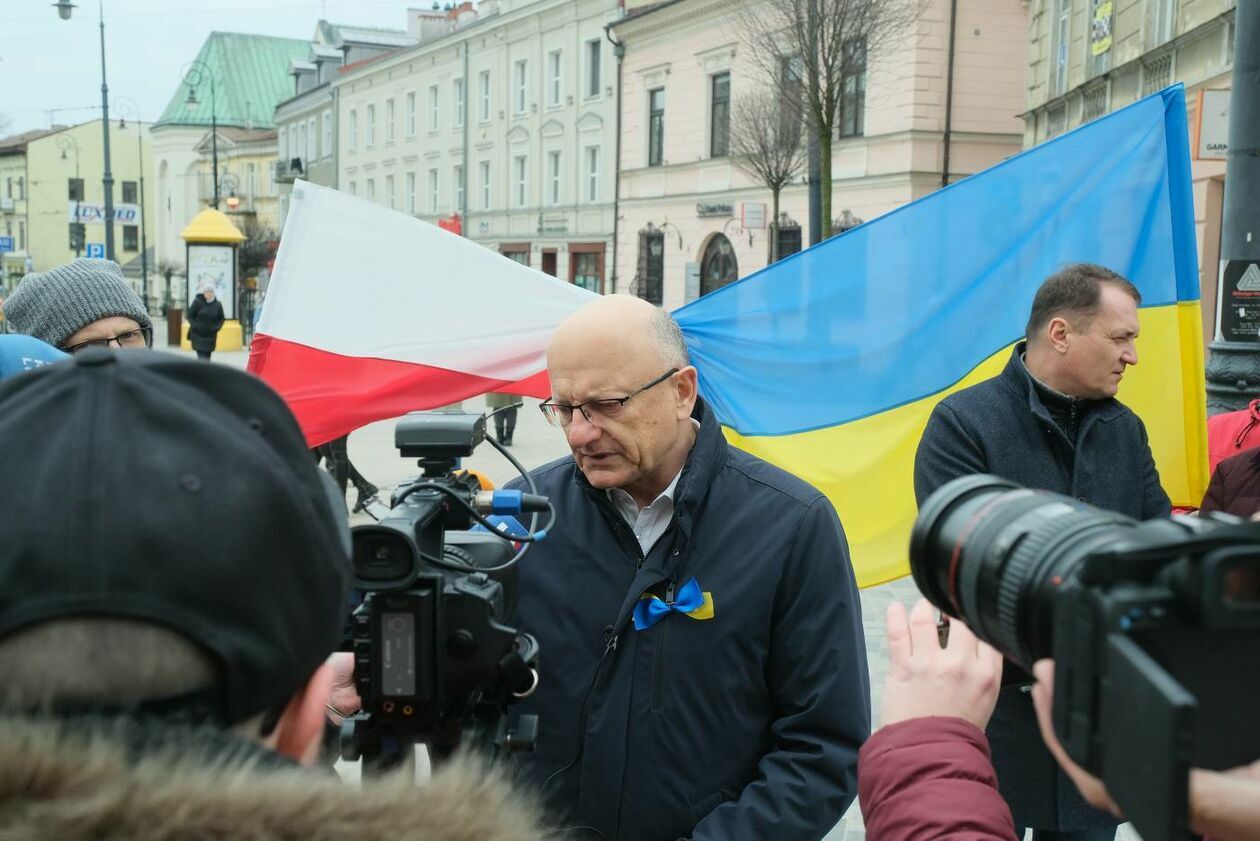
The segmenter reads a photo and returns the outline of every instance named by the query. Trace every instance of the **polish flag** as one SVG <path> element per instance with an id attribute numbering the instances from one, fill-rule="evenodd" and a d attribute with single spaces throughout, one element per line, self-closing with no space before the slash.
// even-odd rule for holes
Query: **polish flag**
<path id="1" fill-rule="evenodd" d="M 447 405 L 491 390 L 543 398 L 550 393 L 545 367 L 545 346 L 556 325 L 596 295 L 517 263 L 485 247 L 400 212 L 299 180 L 294 183 L 288 216 L 247 366 L 285 399 L 313 447 L 371 422 Z"/>

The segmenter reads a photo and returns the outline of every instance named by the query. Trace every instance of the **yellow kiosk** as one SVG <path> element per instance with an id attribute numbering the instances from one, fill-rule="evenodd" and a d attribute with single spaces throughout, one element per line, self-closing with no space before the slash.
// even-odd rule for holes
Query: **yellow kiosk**
<path id="1" fill-rule="evenodd" d="M 237 318 L 238 288 L 238 246 L 247 238 L 224 213 L 210 207 L 197 215 L 180 234 L 186 243 L 186 299 L 184 303 L 185 313 L 199 291 L 207 285 L 214 285 L 216 296 L 223 306 L 225 321 L 217 339 L 217 351 L 240 351 L 243 346 L 242 328 Z M 186 350 L 192 350 L 185 326 L 180 346 Z"/>

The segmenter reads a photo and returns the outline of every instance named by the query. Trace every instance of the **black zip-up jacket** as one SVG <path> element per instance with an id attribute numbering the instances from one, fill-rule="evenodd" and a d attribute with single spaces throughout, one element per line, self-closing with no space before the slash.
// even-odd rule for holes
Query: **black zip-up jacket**
<path id="1" fill-rule="evenodd" d="M 1116 399 L 1093 401 L 1071 410 L 1062 426 L 1047 409 L 1022 359 L 1025 343 L 1018 344 L 1001 374 L 943 399 L 934 409 L 917 450 L 914 474 L 915 495 L 919 506 L 942 485 L 967 474 L 990 473 L 1028 487 L 1052 491 L 1140 520 L 1169 516 L 1171 503 L 1161 486 L 1142 420 Z M 1089 807 L 1057 766 L 1040 737 L 1030 697 L 1020 686 L 1009 686 L 1002 691 L 987 730 L 1000 789 L 1010 805 L 1017 829 L 1024 827 L 1058 831 L 1077 831 L 1116 825 L 1113 815 Z M 1008 661 L 1006 682 L 1030 681 L 1028 676 Z M 1076 428 L 1076 440 L 1070 440 L 1063 428 Z"/>
<path id="2" fill-rule="evenodd" d="M 700 401 L 695 412 L 701 428 L 677 486 L 673 522 L 647 557 L 603 490 L 592 488 L 569 456 L 534 472 L 539 492 L 551 498 L 557 514 L 553 533 L 526 556 L 520 566 L 520 624 L 540 641 L 541 684 L 522 707 L 541 716 L 537 751 L 522 757 L 526 776 L 540 787 L 564 824 L 585 829 L 570 836 L 625 841 L 678 839 L 820 839 L 855 798 L 857 751 L 870 733 L 869 683 L 859 599 L 843 531 L 831 503 L 816 489 L 770 464 L 728 446 L 711 412 Z M 692 578 L 713 598 L 713 618 L 704 621 L 673 612 L 645 631 L 634 630 L 632 607 L 646 590 L 666 598 Z"/>

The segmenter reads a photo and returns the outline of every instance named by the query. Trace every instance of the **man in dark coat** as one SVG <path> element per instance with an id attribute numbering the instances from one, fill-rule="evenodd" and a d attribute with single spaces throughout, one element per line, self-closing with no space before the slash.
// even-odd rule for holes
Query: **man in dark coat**
<path id="1" fill-rule="evenodd" d="M 1260 449 L 1252 449 L 1230 456 L 1219 463 L 1213 473 L 1201 505 L 1201 513 L 1220 511 L 1249 519 L 1260 512 Z"/>
<path id="2" fill-rule="evenodd" d="M 189 340 L 199 359 L 209 360 L 212 352 L 216 349 L 218 334 L 224 324 L 224 313 L 222 305 L 216 298 L 214 287 L 207 285 L 196 297 L 187 311 L 189 323 Z"/>
<path id="3" fill-rule="evenodd" d="M 635 297 L 609 295 L 590 304 L 558 327 L 547 352 L 552 396 L 541 409 L 566 437 L 574 454 L 533 471 L 538 491 L 553 500 L 556 525 L 520 564 L 519 621 L 542 645 L 540 684 L 523 709 L 540 715 L 538 749 L 522 758 L 525 772 L 576 836 L 613 841 L 692 839 L 814 841 L 827 833 L 856 795 L 856 758 L 870 728 L 869 685 L 858 594 L 841 523 L 827 498 L 806 483 L 727 444 L 713 414 L 697 395 L 697 371 L 689 365 L 681 332 L 668 314 Z"/>
<path id="4" fill-rule="evenodd" d="M 1047 279 L 1036 293 L 1024 341 L 1017 345 L 1004 371 L 998 376 L 945 398 L 933 411 L 916 454 L 914 485 L 919 504 L 949 480 L 976 473 L 992 473 L 1020 484 L 1063 494 L 1140 520 L 1168 516 L 1171 503 L 1161 487 L 1142 420 L 1114 398 L 1126 366 L 1137 364 L 1139 292 L 1123 277 L 1099 265 L 1073 264 Z M 1004 688 L 988 730 L 1001 789 L 1010 804 L 1017 827 L 1034 827 L 1038 841 L 1063 838 L 1086 841 L 1114 838 L 1115 818 L 1088 806 L 1056 766 L 1040 738 L 1027 688 L 1031 680 L 1008 662 Z"/>

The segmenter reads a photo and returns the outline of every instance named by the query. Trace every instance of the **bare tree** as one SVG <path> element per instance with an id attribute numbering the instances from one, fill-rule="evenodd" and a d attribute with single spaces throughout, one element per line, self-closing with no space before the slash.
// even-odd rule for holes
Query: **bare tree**
<path id="1" fill-rule="evenodd" d="M 783 101 L 797 102 L 818 145 L 821 188 L 823 239 L 831 236 L 832 142 L 843 119 L 860 119 L 860 114 L 845 114 L 846 103 L 851 109 L 863 101 L 868 56 L 880 56 L 906 34 L 922 8 L 924 0 L 749 0 L 732 11 L 736 28 L 749 49 L 752 61 Z"/>
<path id="2" fill-rule="evenodd" d="M 772 210 L 770 230 L 770 264 L 779 260 L 779 212 L 781 191 L 801 170 L 806 162 L 801 115 L 792 103 L 779 97 L 773 89 L 764 88 L 737 99 L 733 106 L 730 134 L 730 152 L 737 167 L 766 186 L 772 194 Z"/>

